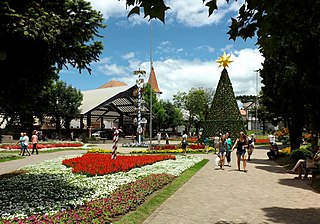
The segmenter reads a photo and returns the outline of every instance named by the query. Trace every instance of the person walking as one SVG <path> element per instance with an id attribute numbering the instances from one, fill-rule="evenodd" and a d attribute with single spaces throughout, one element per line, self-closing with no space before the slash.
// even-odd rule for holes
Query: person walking
<path id="1" fill-rule="evenodd" d="M 38 138 L 37 132 L 38 131 L 34 130 L 31 138 L 31 142 L 33 146 L 31 154 L 35 154 L 34 153 L 35 150 L 37 155 L 38 155 L 38 148 L 37 150 Z"/>
<path id="2" fill-rule="evenodd" d="M 231 167 L 231 156 L 233 143 L 229 132 L 227 132 L 225 136 L 226 136 L 227 150 L 226 155 L 226 159 L 229 167 Z"/>
<path id="3" fill-rule="evenodd" d="M 218 141 L 218 146 L 217 146 L 219 151 L 218 152 L 218 156 L 220 159 L 220 169 L 224 170 L 225 159 L 226 153 L 228 149 L 227 150 L 227 146 L 228 148 L 225 135 L 222 135 L 219 142 Z"/>
<path id="4" fill-rule="evenodd" d="M 251 156 L 253 152 L 254 148 L 255 140 L 254 134 L 251 134 L 249 138 L 248 139 L 248 161 L 251 161 Z"/>
<path id="5" fill-rule="evenodd" d="M 25 133 L 21 132 L 19 140 L 16 144 L 19 144 L 20 146 L 20 153 L 17 155 L 22 155 L 22 154 L 24 147 L 23 140 L 24 134 Z"/>
<path id="6" fill-rule="evenodd" d="M 31 155 L 28 149 L 29 141 L 29 137 L 28 137 L 26 132 L 24 132 L 23 135 L 23 141 L 22 139 L 23 143 L 23 149 L 22 156 L 24 156 L 24 153 L 27 152 L 29 157 L 30 155 L 31 157 Z"/>
<path id="7" fill-rule="evenodd" d="M 72 130 L 70 134 L 71 141 L 74 141 L 74 132 Z"/>
<path id="8" fill-rule="evenodd" d="M 214 149 L 215 151 L 214 152 L 216 153 L 218 149 L 218 145 L 220 138 L 221 135 L 218 133 L 214 136 Z"/>
<path id="9" fill-rule="evenodd" d="M 170 144 L 169 143 L 169 137 L 167 131 L 165 134 L 166 145 Z"/>
<path id="10" fill-rule="evenodd" d="M 208 153 L 208 151 L 210 139 L 207 137 L 206 137 L 203 142 L 205 146 L 205 151 L 207 155 Z"/>
<path id="11" fill-rule="evenodd" d="M 241 130 L 240 135 L 240 136 L 236 141 L 232 148 L 232 152 L 236 146 L 237 150 L 237 152 L 236 153 L 237 157 L 237 161 L 238 171 L 240 171 L 240 161 L 242 158 L 243 164 L 244 173 L 245 172 L 247 172 L 246 167 L 246 149 L 248 146 L 246 135 Z"/>
<path id="12" fill-rule="evenodd" d="M 161 137 L 161 133 L 160 131 L 157 133 L 157 137 L 158 145 L 160 145 Z"/>
<path id="13" fill-rule="evenodd" d="M 181 144 L 184 155 L 186 155 L 186 148 L 188 143 L 187 142 L 187 134 L 185 134 L 187 133 L 183 134 Z"/>

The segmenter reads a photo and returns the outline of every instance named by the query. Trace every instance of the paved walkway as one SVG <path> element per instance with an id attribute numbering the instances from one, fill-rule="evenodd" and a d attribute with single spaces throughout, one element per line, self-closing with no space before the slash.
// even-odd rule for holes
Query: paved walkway
<path id="1" fill-rule="evenodd" d="M 161 205 L 143 224 L 195 224 L 199 223 L 204 224 L 242 224 L 246 223 L 259 224 L 272 223 L 295 224 L 320 224 L 320 194 L 316 193 L 308 186 L 309 180 L 294 180 L 295 175 L 287 174 L 285 169 L 277 165 L 271 161 L 267 161 L 266 150 L 257 148 L 254 152 L 252 161 L 248 162 L 248 172 L 246 173 L 237 171 L 236 167 L 235 154 L 233 154 L 232 167 L 226 167 L 225 170 L 215 170 L 214 163 L 215 155 L 203 155 L 211 160 L 174 194 Z"/>
<path id="2" fill-rule="evenodd" d="M 204 155 L 198 155 L 209 159 L 210 161 L 173 195 L 162 204 L 143 224 L 196 224 L 200 223 L 221 224 L 261 224 L 272 223 L 295 224 L 316 224 L 320 223 L 320 195 L 312 190 L 309 186 L 310 180 L 294 180 L 295 175 L 287 174 L 284 168 L 277 166 L 273 161 L 267 161 L 266 149 L 255 149 L 252 161 L 248 162 L 248 173 L 241 172 L 237 171 L 236 167 L 235 154 L 232 155 L 232 167 L 225 167 L 225 170 L 216 170 L 214 166 L 214 160 L 216 156 L 212 154 Z M 83 152 L 76 150 L 74 151 L 68 151 L 35 155 L 23 159 L 0 163 L 0 174 L 14 171 L 27 164 L 34 163 L 60 156 Z M 119 152 L 127 152 L 131 150 L 120 146 Z M 105 144 L 98 147 L 110 149 L 111 144 Z"/>
<path id="3" fill-rule="evenodd" d="M 70 155 L 85 153 L 88 151 L 86 150 L 72 150 L 62 151 L 51 153 L 41 153 L 41 150 L 39 150 L 39 155 L 24 156 L 24 158 L 23 159 L 13 160 L 6 162 L 0 163 L 0 175 L 16 171 L 17 170 L 24 166 L 28 165 L 29 164 L 33 164 L 47 160 L 63 156 Z M 112 148 L 112 143 L 107 143 L 109 144 L 95 144 L 94 148 L 107 149 L 111 150 Z M 121 153 L 128 153 L 133 150 L 137 150 L 133 148 L 122 147 L 119 144 L 118 152 Z M 18 155 L 19 151 L 17 151 Z"/>

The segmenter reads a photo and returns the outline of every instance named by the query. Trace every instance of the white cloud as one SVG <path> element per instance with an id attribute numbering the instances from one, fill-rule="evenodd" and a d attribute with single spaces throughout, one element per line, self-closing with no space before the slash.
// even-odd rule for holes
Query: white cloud
<path id="1" fill-rule="evenodd" d="M 206 52 L 213 53 L 215 50 L 215 48 L 208 45 L 202 45 L 196 48 L 196 49 L 201 50 L 208 51 Z"/>
<path id="2" fill-rule="evenodd" d="M 209 18 L 208 9 L 201 1 L 189 0 L 169 0 L 166 4 L 172 8 L 166 11 L 165 24 L 172 24 L 176 21 L 190 27 L 199 27 L 212 24 L 217 24 L 223 22 L 228 13 L 233 13 L 235 17 L 237 13 L 240 6 L 241 6 L 245 0 L 231 1 L 228 5 L 225 0 L 218 0 L 217 4 L 219 9 L 215 11 Z M 148 18 L 144 18 L 143 12 L 141 15 L 133 15 L 127 18 L 130 8 L 126 8 L 126 0 L 86 0 L 92 3 L 93 8 L 103 13 L 105 19 L 108 19 L 112 17 L 117 18 L 123 18 L 123 20 L 118 21 L 116 25 L 123 26 L 133 26 L 148 23 Z"/>
<path id="3" fill-rule="evenodd" d="M 135 57 L 135 53 L 133 52 L 128 52 L 130 53 L 126 53 L 126 54 L 122 56 L 123 58 L 128 60 L 134 58 Z"/>
<path id="4" fill-rule="evenodd" d="M 127 16 L 131 9 L 130 7 L 126 7 L 126 1 L 124 0 L 88 0 L 86 1 L 91 2 L 92 7 L 97 10 L 101 12 L 106 20 L 110 18 L 119 18 L 122 20 L 119 20 L 116 24 L 123 27 L 132 26 L 148 23 L 148 19 L 144 18 L 142 14 L 140 15 L 134 14 L 132 15 L 128 18 Z"/>
<path id="5" fill-rule="evenodd" d="M 161 99 L 168 100 L 172 100 L 172 96 L 178 92 L 188 92 L 192 87 L 199 88 L 199 87 L 216 89 L 222 69 L 215 61 L 184 60 L 178 59 L 168 59 L 163 61 L 154 61 L 155 72 L 160 90 L 162 91 Z M 227 69 L 233 88 L 235 95 L 256 95 L 256 72 L 253 71 L 262 67 L 261 64 L 264 59 L 257 49 L 243 49 L 233 53 L 229 59 L 233 61 Z M 149 62 L 144 62 L 140 64 L 140 68 L 147 71 L 146 80 L 148 79 L 150 70 L 149 67 Z M 134 84 L 134 78 L 126 76 L 128 77 L 120 77 L 124 82 Z M 259 88 L 262 86 L 259 83 Z"/>
<path id="6" fill-rule="evenodd" d="M 168 3 L 172 10 L 168 10 L 168 16 L 173 17 L 179 22 L 187 26 L 194 27 L 199 27 L 212 24 L 217 24 L 222 22 L 225 16 L 229 13 L 234 13 L 238 11 L 239 7 L 243 2 L 243 0 L 230 2 L 228 5 L 225 0 L 218 0 L 218 10 L 214 11 L 211 16 L 207 16 L 209 15 L 208 11 L 208 7 L 207 7 L 199 1 L 189 0 L 170 0 Z"/>
<path id="7" fill-rule="evenodd" d="M 86 1 L 91 2 L 92 7 L 97 10 L 101 12 L 106 19 L 110 18 L 111 17 L 123 17 L 127 16 L 128 12 L 126 8 L 126 1 L 120 0 L 122 1 L 116 0 L 88 0 Z"/>
<path id="8" fill-rule="evenodd" d="M 125 67 L 117 65 L 118 64 L 106 64 L 98 66 L 97 70 L 103 74 L 107 76 L 120 76 L 127 75 L 128 73 L 127 69 Z"/>

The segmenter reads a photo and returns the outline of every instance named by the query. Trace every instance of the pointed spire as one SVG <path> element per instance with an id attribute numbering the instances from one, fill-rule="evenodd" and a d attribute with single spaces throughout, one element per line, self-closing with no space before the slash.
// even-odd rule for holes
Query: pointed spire
<path id="1" fill-rule="evenodd" d="M 153 66 L 152 66 L 148 82 L 150 85 L 150 79 L 152 79 L 152 89 L 157 93 L 162 94 L 162 90 L 161 92 L 158 86 L 157 80 L 155 74 Z"/>

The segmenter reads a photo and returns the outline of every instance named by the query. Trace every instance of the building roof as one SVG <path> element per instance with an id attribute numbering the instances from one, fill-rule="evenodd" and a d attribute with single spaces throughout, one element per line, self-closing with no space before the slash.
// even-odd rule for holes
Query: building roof
<path id="1" fill-rule="evenodd" d="M 127 86 L 127 85 L 126 83 L 114 80 L 112 80 L 107 83 L 99 87 L 98 88 L 98 89 L 103 88 L 117 87 L 122 86 Z"/>
<path id="2" fill-rule="evenodd" d="M 130 116 L 136 115 L 137 107 L 137 102 L 138 100 L 136 95 L 137 89 L 137 85 L 131 86 L 125 85 L 127 86 L 123 86 L 104 88 L 100 88 L 92 90 L 82 91 L 83 97 L 82 105 L 80 107 L 81 114 L 85 115 L 89 114 L 93 116 L 116 116 L 120 113 Z M 143 112 L 149 111 L 144 105 L 141 109 L 142 113 Z"/>
<path id="3" fill-rule="evenodd" d="M 160 93 L 161 95 L 162 91 L 159 89 L 157 80 L 155 75 L 154 68 L 152 67 L 149 78 L 148 82 L 150 85 L 150 79 L 152 82 L 152 88 L 156 93 Z"/>

